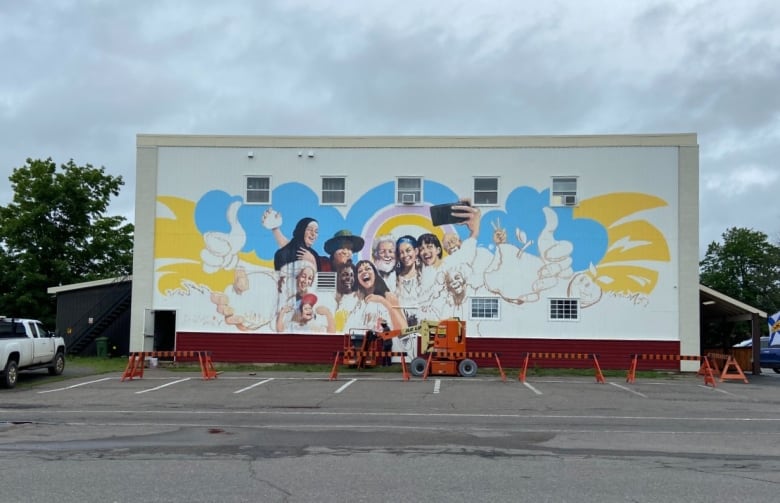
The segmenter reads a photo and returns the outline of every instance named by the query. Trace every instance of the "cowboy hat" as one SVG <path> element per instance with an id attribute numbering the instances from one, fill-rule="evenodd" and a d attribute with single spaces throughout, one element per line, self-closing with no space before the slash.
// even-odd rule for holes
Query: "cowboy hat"
<path id="1" fill-rule="evenodd" d="M 337 250 L 341 248 L 348 247 L 355 253 L 360 251 L 364 245 L 364 239 L 359 236 L 355 236 L 348 230 L 340 230 L 335 233 L 333 237 L 327 240 L 324 245 L 324 248 L 327 253 L 331 255 Z"/>

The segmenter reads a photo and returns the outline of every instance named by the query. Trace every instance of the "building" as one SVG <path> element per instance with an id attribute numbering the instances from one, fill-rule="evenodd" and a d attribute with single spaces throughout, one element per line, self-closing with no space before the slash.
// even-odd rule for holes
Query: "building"
<path id="1" fill-rule="evenodd" d="M 374 328 L 381 318 L 395 327 L 454 316 L 467 320 L 471 351 L 499 351 L 511 366 L 527 351 L 597 353 L 604 368 L 626 368 L 629 353 L 699 354 L 698 213 L 698 147 L 696 134 L 527 137 L 290 137 L 137 135 L 136 212 L 130 350 L 211 350 L 216 361 L 328 362 L 342 345 L 342 335 L 352 329 Z M 401 266 L 382 282 L 382 263 L 371 251 L 387 235 L 396 246 L 384 245 Z M 414 337 L 396 343 L 396 350 L 415 351 Z M 696 370 L 697 362 L 670 362 L 670 368 Z M 341 252 L 358 267 L 338 267 Z M 438 206 L 465 201 L 454 209 Z"/>
<path id="2" fill-rule="evenodd" d="M 46 292 L 56 296 L 56 332 L 65 339 L 67 353 L 73 355 L 93 355 L 98 353 L 96 341 L 101 339 L 106 342 L 107 355 L 128 355 L 131 309 L 132 277 L 117 277 L 108 279 L 51 287 Z"/>

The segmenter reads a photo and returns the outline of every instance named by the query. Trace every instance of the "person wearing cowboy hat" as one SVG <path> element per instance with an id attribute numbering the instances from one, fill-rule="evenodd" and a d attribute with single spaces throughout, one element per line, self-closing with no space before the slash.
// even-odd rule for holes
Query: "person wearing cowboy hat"
<path id="1" fill-rule="evenodd" d="M 336 271 L 339 266 L 352 259 L 352 255 L 362 250 L 365 241 L 362 237 L 354 235 L 348 230 L 343 229 L 335 233 L 333 237 L 327 240 L 324 245 L 324 249 L 330 256 L 330 271 Z"/>

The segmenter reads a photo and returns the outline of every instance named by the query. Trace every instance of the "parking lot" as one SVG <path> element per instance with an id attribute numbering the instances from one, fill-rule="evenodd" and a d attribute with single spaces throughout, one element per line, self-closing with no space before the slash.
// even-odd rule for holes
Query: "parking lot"
<path id="1" fill-rule="evenodd" d="M 100 494 L 114 494 L 118 487 L 147 501 L 171 501 L 183 496 L 189 501 L 250 501 L 372 500 L 375 491 L 394 491 L 400 479 L 418 499 L 464 501 L 488 497 L 500 502 L 513 499 L 520 484 L 525 494 L 540 501 L 565 501 L 582 491 L 579 501 L 629 500 L 639 486 L 649 495 L 641 501 L 708 501 L 751 496 L 753 501 L 769 501 L 780 478 L 780 375 L 749 376 L 749 384 L 731 380 L 706 387 L 701 376 L 685 375 L 636 380 L 632 385 L 615 376 L 600 384 L 592 377 L 529 377 L 523 384 L 514 371 L 504 383 L 497 375 L 472 378 L 437 377 L 402 379 L 401 373 L 343 372 L 332 382 L 325 373 L 227 372 L 205 381 L 200 374 L 149 368 L 143 378 L 121 381 L 118 373 L 48 382 L 44 376 L 32 387 L 0 393 L 0 469 L 20 460 L 32 469 L 44 456 L 72 475 L 49 479 L 67 485 L 89 459 L 106 484 Z M 184 485 L 175 495 L 165 487 L 145 488 L 137 480 L 157 480 L 160 472 Z M 463 486 L 464 479 L 481 472 L 471 486 Z"/>

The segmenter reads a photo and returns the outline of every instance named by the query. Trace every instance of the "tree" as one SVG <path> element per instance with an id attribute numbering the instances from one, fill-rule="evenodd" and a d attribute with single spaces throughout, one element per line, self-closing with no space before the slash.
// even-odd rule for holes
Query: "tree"
<path id="1" fill-rule="evenodd" d="M 708 246 L 705 257 L 700 264 L 700 282 L 705 285 L 740 301 L 769 313 L 773 313 L 780 309 L 780 248 L 770 243 L 766 234 L 751 229 L 741 228 L 730 228 L 722 235 L 723 243 L 712 242 Z"/>
<path id="2" fill-rule="evenodd" d="M 15 169 L 9 178 L 14 193 L 13 202 L 0 209 L 0 314 L 39 318 L 52 327 L 55 317 L 55 302 L 47 293 L 47 287 L 113 277 L 130 274 L 132 269 L 133 226 L 120 216 L 105 216 L 111 197 L 118 195 L 124 179 L 105 174 L 105 168 L 95 168 L 90 165 L 78 166 L 71 160 L 58 168 L 51 158 L 44 160 L 27 159 L 25 166 Z"/>

